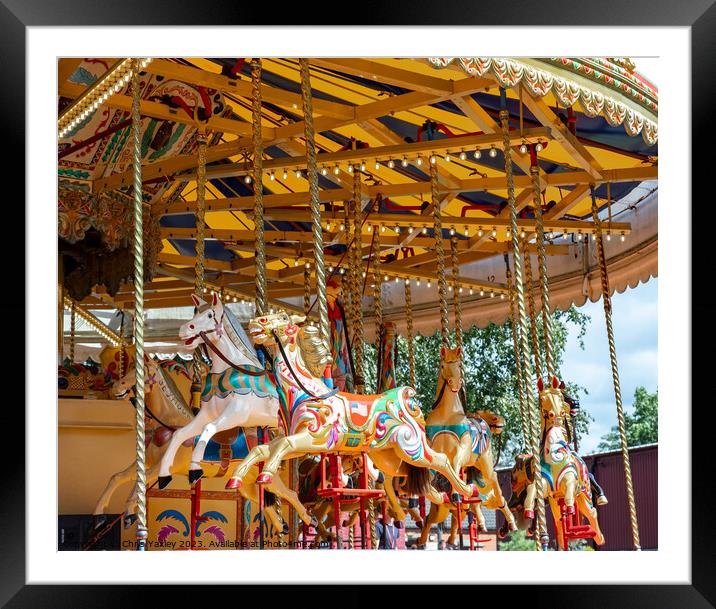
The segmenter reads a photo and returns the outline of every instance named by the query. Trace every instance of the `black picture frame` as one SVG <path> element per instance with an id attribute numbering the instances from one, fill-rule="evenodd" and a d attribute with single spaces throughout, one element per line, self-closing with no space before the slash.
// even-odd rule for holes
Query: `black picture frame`
<path id="1" fill-rule="evenodd" d="M 716 7 L 711 0 L 639 0 L 628 2 L 582 3 L 564 0 L 520 1 L 483 5 L 465 0 L 450 3 L 415 0 L 386 3 L 368 2 L 353 14 L 367 25 L 417 25 L 686 26 L 691 28 L 693 201 L 707 206 L 714 196 L 706 188 L 705 176 L 713 171 L 712 113 L 710 106 L 714 99 L 716 60 Z M 691 304 L 684 293 L 684 315 L 672 321 L 687 328 L 689 307 L 694 327 L 698 329 L 699 343 L 693 342 L 692 379 L 678 379 L 683 383 L 685 403 L 692 398 L 699 404 L 693 412 L 692 443 L 690 456 L 686 447 L 681 459 L 692 459 L 692 529 L 685 529 L 686 515 L 678 502 L 678 482 L 672 504 L 660 507 L 674 535 L 691 535 L 691 585 L 490 586 L 475 596 L 452 596 L 470 602 L 580 607 L 650 607 L 713 607 L 716 603 L 716 536 L 708 482 L 712 480 L 711 436 L 716 427 L 708 380 L 713 374 L 711 349 L 700 354 L 700 345 L 714 345 L 711 291 L 703 289 L 693 291 Z M 0 62 L 5 149 L 17 159 L 25 159 L 24 131 L 19 126 L 25 124 L 25 27 L 41 25 L 277 25 L 277 19 L 289 20 L 292 26 L 303 20 L 337 20 L 336 3 L 313 2 L 287 10 L 275 7 L 265 12 L 266 4 L 228 3 L 210 0 L 190 4 L 187 0 L 102 3 L 91 0 L 1 0 L 0 7 Z M 2 546 L 0 553 L 0 604 L 9 607 L 123 607 L 143 601 L 151 591 L 160 592 L 162 604 L 187 603 L 185 586 L 25 586 L 25 466 L 22 460 L 2 468 L 0 511 Z M 692 234 L 692 286 L 710 285 L 714 251 L 707 234 Z M 12 286 L 18 297 L 0 305 L 0 319 L 25 319 L 23 292 L 26 279 L 23 265 L 5 263 L 3 284 Z M 18 201 L 24 200 L 24 179 L 16 172 L 6 173 L 5 190 L 12 189 L 4 209 L 13 208 L 14 236 L 23 239 L 25 219 Z M 21 348 L 3 349 L 4 370 L 16 370 L 25 359 Z M 298 590 L 291 593 L 295 603 L 326 603 L 331 595 Z M 343 606 L 364 605 L 372 598 L 368 592 L 340 602 Z M 13 432 L 24 446 L 25 436 L 24 422 L 19 415 L 13 421 Z M 3 237 L 3 251 L 21 251 L 22 243 L 12 244 L 12 236 Z M 215 601 L 216 588 L 203 592 L 210 603 Z M 687 214 L 687 201 L 668 201 L 664 204 L 682 205 Z M 271 604 L 276 602 L 276 588 L 270 588 Z M 676 405 L 662 404 L 662 408 L 691 406 L 687 403 Z M 23 335 L 12 344 L 24 345 Z M 241 603 L 245 592 L 231 601 Z M 265 597 L 267 587 L 256 590 Z M 702 142 L 707 146 L 702 152 L 697 145 Z M 15 449 L 20 456 L 23 446 Z"/>

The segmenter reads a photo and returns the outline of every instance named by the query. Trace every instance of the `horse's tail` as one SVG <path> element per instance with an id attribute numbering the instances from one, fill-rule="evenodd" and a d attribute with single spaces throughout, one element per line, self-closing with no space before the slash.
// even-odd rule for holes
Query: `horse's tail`
<path id="1" fill-rule="evenodd" d="M 430 474 L 427 468 L 418 467 L 411 464 L 406 463 L 407 469 L 406 483 L 405 483 L 404 487 L 408 494 L 412 495 L 425 496 L 430 492 Z"/>
<path id="2" fill-rule="evenodd" d="M 276 503 L 276 495 L 268 490 L 264 490 L 264 507 L 271 507 L 275 505 Z"/>

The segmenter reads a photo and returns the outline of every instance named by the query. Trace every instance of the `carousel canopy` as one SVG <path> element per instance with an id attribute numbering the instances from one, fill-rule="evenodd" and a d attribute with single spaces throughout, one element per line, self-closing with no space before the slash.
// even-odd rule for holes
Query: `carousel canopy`
<path id="1" fill-rule="evenodd" d="M 384 319 L 403 320 L 405 280 L 411 281 L 416 329 L 430 333 L 439 327 L 434 205 L 440 205 L 444 248 L 450 269 L 451 238 L 456 237 L 463 319 L 467 324 L 501 323 L 508 315 L 506 256 L 512 248 L 502 133 L 499 121 L 500 87 L 506 88 L 518 223 L 528 243 L 535 237 L 534 196 L 529 145 L 535 145 L 547 246 L 552 306 L 562 308 L 599 298 L 599 276 L 593 241 L 592 188 L 606 235 L 606 253 L 612 289 L 621 291 L 657 275 L 657 202 L 658 198 L 657 89 L 624 58 L 485 59 L 481 58 L 366 59 L 310 59 L 325 259 L 329 276 L 340 281 L 348 260 L 344 255 L 352 237 L 345 229 L 345 203 L 353 197 L 354 174 L 360 175 L 363 264 L 369 273 L 371 245 L 379 246 Z M 205 262 L 206 282 L 248 318 L 255 290 L 252 95 L 249 61 L 242 58 L 157 58 L 148 63 L 141 77 L 143 197 L 146 204 L 145 253 L 149 273 L 144 295 L 151 339 L 154 318 L 156 339 L 169 334 L 166 319 L 190 317 L 196 258 L 197 135 L 207 133 Z M 58 139 L 59 233 L 66 291 L 79 306 L 96 311 L 134 310 L 131 258 L 132 207 L 131 91 L 125 82 Z M 313 256 L 299 66 L 296 58 L 263 58 L 261 85 L 266 253 L 269 305 L 302 311 L 306 262 L 312 286 Z M 116 65 L 115 58 L 59 59 L 58 86 L 60 112 L 91 92 Z M 369 335 L 373 292 L 366 280 L 364 309 Z M 430 163 L 437 165 L 436 201 L 431 188 Z"/>

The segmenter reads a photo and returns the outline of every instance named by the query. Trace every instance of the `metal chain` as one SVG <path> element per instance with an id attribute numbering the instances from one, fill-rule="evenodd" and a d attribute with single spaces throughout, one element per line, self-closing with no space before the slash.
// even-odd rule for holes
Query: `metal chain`
<path id="1" fill-rule="evenodd" d="M 541 292 L 542 308 L 543 336 L 544 355 L 547 374 L 549 379 L 555 374 L 551 340 L 552 334 L 547 265 L 546 260 L 544 224 L 541 203 L 541 189 L 539 171 L 540 167 L 536 164 L 530 167 L 534 193 L 533 203 L 536 222 L 536 239 L 538 251 L 538 260 Z"/>
<path id="2" fill-rule="evenodd" d="M 612 311 L 608 273 L 602 233 L 601 220 L 599 219 L 594 186 L 590 185 L 592 204 L 592 215 L 595 226 L 595 232 L 598 260 L 601 280 L 602 296 L 608 340 L 617 413 L 618 427 L 623 464 L 634 550 L 640 550 L 640 540 L 628 447 L 626 435 L 618 367 L 612 321 Z"/>
<path id="3" fill-rule="evenodd" d="M 406 326 L 406 338 L 408 350 L 409 375 L 410 381 L 410 386 L 414 388 L 416 387 L 416 382 L 413 339 L 414 341 L 413 325 L 411 284 L 410 279 L 406 279 L 404 283 L 405 287 Z"/>
<path id="4" fill-rule="evenodd" d="M 524 259 L 524 270 L 525 274 L 524 281 L 524 289 L 528 298 L 528 303 L 530 330 L 532 349 L 535 367 L 535 374 L 537 378 L 542 378 L 541 353 L 537 325 L 537 316 L 532 285 L 532 279 L 531 256 L 526 243 L 523 239 L 522 243 Z"/>
<path id="5" fill-rule="evenodd" d="M 145 441 L 144 364 L 144 306 L 143 213 L 141 152 L 140 73 L 139 60 L 135 60 L 132 79 L 133 183 L 134 204 L 133 208 L 134 222 L 134 277 L 135 299 L 134 333 L 135 347 L 135 379 L 136 447 L 137 491 L 137 532 L 138 550 L 144 551 L 146 547 L 147 527 Z"/>
<path id="6" fill-rule="evenodd" d="M 439 196 L 438 193 L 438 176 L 437 163 L 430 163 L 430 176 L 431 194 L 433 210 L 433 218 L 436 256 L 438 273 L 438 288 L 440 305 L 441 331 L 441 345 L 445 348 L 449 348 L 449 327 L 447 293 L 447 283 L 445 273 L 445 257 L 443 245 L 442 222 Z"/>
<path id="7" fill-rule="evenodd" d="M 324 259 L 320 201 L 313 118 L 312 92 L 311 91 L 309 66 L 307 58 L 299 58 L 304 120 L 304 132 L 307 155 L 307 177 L 309 184 L 311 217 L 312 221 L 314 258 L 315 263 L 316 289 L 318 306 L 320 335 L 326 349 L 328 349 L 330 340 L 326 290 L 326 280 Z"/>
<path id="8" fill-rule="evenodd" d="M 517 318 L 515 310 L 515 292 L 512 283 L 512 275 L 509 265 L 507 255 L 505 255 L 507 288 L 509 293 L 510 314 L 510 318 L 516 367 L 516 372 L 520 414 L 523 438 L 523 449 L 528 450 L 531 444 L 529 439 L 530 437 L 531 428 L 528 420 L 523 373 L 519 349 L 519 321 Z"/>
<path id="9" fill-rule="evenodd" d="M 527 407 L 532 423 L 532 436 L 531 440 L 532 454 L 537 464 L 541 462 L 539 442 L 539 431 L 535 424 L 538 420 L 537 407 L 531 385 L 533 381 L 533 370 L 529 354 L 528 331 L 526 318 L 522 266 L 519 245 L 514 181 L 511 154 L 511 145 L 509 131 L 509 113 L 506 109 L 506 90 L 501 87 L 502 108 L 499 113 L 502 129 L 504 156 L 510 214 L 514 267 L 514 279 L 516 287 L 517 308 L 520 324 L 520 353 L 523 364 L 523 373 Z M 544 495 L 542 484 L 541 468 L 537 467 L 535 473 L 536 495 L 536 504 L 535 508 L 537 520 L 538 543 L 545 547 L 548 541 L 545 516 Z"/>
<path id="10" fill-rule="evenodd" d="M 253 173 L 254 199 L 254 220 L 256 239 L 255 251 L 256 265 L 256 315 L 263 315 L 268 312 L 266 278 L 266 259 L 264 229 L 263 178 L 263 163 L 262 114 L 261 83 L 262 66 L 260 59 L 254 59 L 251 63 L 252 101 L 252 128 L 254 155 Z"/>

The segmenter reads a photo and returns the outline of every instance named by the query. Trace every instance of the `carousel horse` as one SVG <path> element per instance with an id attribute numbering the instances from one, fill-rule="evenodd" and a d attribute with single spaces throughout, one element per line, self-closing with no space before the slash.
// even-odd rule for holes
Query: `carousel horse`
<path id="1" fill-rule="evenodd" d="M 145 419 L 145 454 L 147 487 L 152 486 L 158 478 L 160 461 L 176 428 L 183 426 L 194 417 L 189 407 L 191 384 L 191 374 L 185 365 L 174 360 L 157 361 L 145 356 L 145 407 L 147 415 Z M 136 518 L 137 503 L 136 462 L 133 461 L 128 467 L 113 475 L 98 501 L 94 511 L 97 526 L 101 525 L 112 496 L 120 486 L 127 482 L 135 482 L 134 487 L 125 505 L 125 526 L 130 526 Z M 133 367 L 125 376 L 113 385 L 110 394 L 114 400 L 130 399 L 136 384 L 136 371 Z M 171 471 L 178 475 L 188 475 L 194 438 L 190 438 L 179 447 Z M 280 513 L 275 509 L 272 495 L 267 494 L 265 504 L 267 517 L 277 530 L 286 532 L 287 528 L 283 523 Z M 249 484 L 241 492 L 245 499 L 258 503 L 258 491 L 255 484 Z M 246 445 L 257 444 L 255 429 L 246 430 Z M 256 467 L 251 476 L 259 475 Z"/>
<path id="2" fill-rule="evenodd" d="M 231 321 L 231 312 L 223 306 L 218 296 L 214 293 L 211 304 L 192 294 L 196 310 L 194 317 L 180 328 L 179 335 L 187 346 L 207 345 L 211 362 L 211 371 L 207 374 L 201 397 L 201 409 L 193 419 L 175 432 L 161 461 L 159 476 L 159 488 L 165 488 L 171 480 L 171 466 L 180 445 L 190 438 L 199 435 L 192 454 L 189 470 L 189 480 L 193 483 L 204 475 L 200 465 L 208 442 L 215 434 L 236 428 L 267 427 L 272 430 L 277 430 L 279 421 L 279 403 L 277 389 L 257 357 L 253 347 L 239 323 Z M 298 501 L 297 494 L 283 483 L 280 476 L 276 476 L 274 486 L 277 490 L 276 494 L 286 498 L 294 505 L 301 520 L 308 524 L 314 524 L 306 509 Z"/>
<path id="3" fill-rule="evenodd" d="M 557 378 L 553 377 L 550 385 L 545 387 L 542 379 L 538 379 L 539 398 L 541 413 L 540 467 L 545 498 L 549 503 L 553 517 L 559 548 L 568 549 L 568 539 L 564 538 L 563 518 L 579 520 L 580 515 L 586 518 L 592 531 L 595 543 L 602 546 L 604 537 L 599 527 L 597 511 L 593 503 L 591 478 L 585 463 L 570 447 L 566 427 L 566 414 L 569 410 Z M 533 472 L 536 465 L 529 457 L 518 461 L 513 469 L 513 497 L 517 486 L 517 498 L 511 502 L 515 511 L 523 510 L 525 520 L 534 519 L 535 491 L 536 484 Z M 520 472 L 525 469 L 525 476 Z"/>
<path id="4" fill-rule="evenodd" d="M 502 494 L 494 467 L 491 446 L 492 433 L 500 433 L 504 423 L 503 418 L 483 411 L 484 418 L 478 415 L 466 416 L 462 397 L 463 383 L 462 367 L 460 361 L 461 349 L 447 349 L 443 347 L 441 351 L 440 375 L 434 408 L 428 416 L 426 429 L 431 445 L 434 449 L 447 455 L 454 470 L 459 472 L 466 468 L 475 467 L 476 486 L 486 506 L 498 509 L 504 514 L 510 528 L 514 530 L 515 526 L 512 514 Z M 449 504 L 443 503 L 432 506 L 418 543 L 418 547 L 422 547 L 426 544 L 431 526 L 443 522 L 450 510 Z M 493 425 L 488 424 L 486 417 Z"/>
<path id="5" fill-rule="evenodd" d="M 302 316 L 291 316 L 282 311 L 276 314 L 264 315 L 249 321 L 249 333 L 256 345 L 263 345 L 273 351 L 277 386 L 281 400 L 281 417 L 287 435 L 255 448 L 237 468 L 227 487 L 240 485 L 243 477 L 255 463 L 265 462 L 258 482 L 293 503 L 297 498 L 283 495 L 282 490 L 275 487 L 277 470 L 283 461 L 304 454 L 315 453 L 368 454 L 377 467 L 388 476 L 406 476 L 413 495 L 429 492 L 429 469 L 437 470 L 447 478 L 456 492 L 470 498 L 476 490 L 461 480 L 445 455 L 431 448 L 425 435 L 423 416 L 412 388 L 400 387 L 379 395 L 353 395 L 333 389 L 324 372 L 325 381 L 311 374 L 305 365 L 303 350 L 307 349 L 307 358 L 328 351 L 320 339 L 307 344 L 299 339 L 304 330 L 296 325 L 306 319 Z"/>

